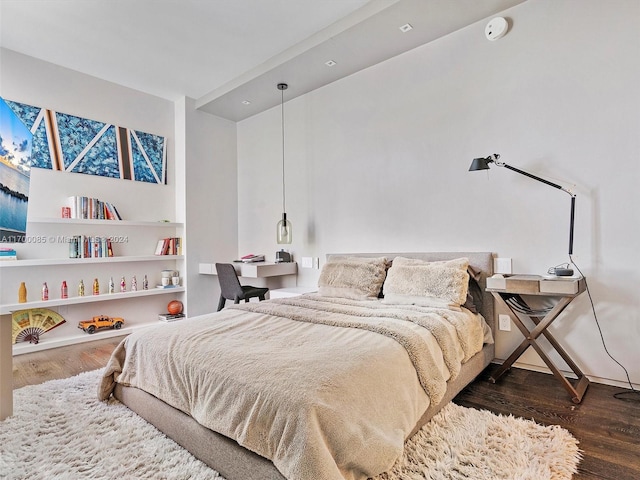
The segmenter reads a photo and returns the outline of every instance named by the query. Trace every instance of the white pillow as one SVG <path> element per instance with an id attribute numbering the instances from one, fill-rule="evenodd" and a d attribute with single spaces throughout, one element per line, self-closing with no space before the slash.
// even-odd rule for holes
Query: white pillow
<path id="1" fill-rule="evenodd" d="M 459 307 L 465 303 L 467 297 L 469 277 L 467 270 L 469 263 L 468 258 L 462 258 L 446 261 L 427 262 L 422 260 L 395 257 L 389 270 L 383 288 L 384 298 L 383 303 L 390 304 L 412 304 L 426 306 Z"/>
<path id="2" fill-rule="evenodd" d="M 378 298 L 380 292 L 386 276 L 388 262 L 386 257 L 373 258 L 341 256 L 329 256 L 327 263 L 323 267 L 318 282 L 318 293 L 322 296 L 338 297 L 361 300 Z"/>

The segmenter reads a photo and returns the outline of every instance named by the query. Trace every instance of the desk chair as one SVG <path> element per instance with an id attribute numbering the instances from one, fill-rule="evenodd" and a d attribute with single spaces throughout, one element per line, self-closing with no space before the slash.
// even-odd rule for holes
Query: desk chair
<path id="1" fill-rule="evenodd" d="M 220 263 L 215 263 L 220 286 L 221 293 L 217 312 L 223 309 L 227 299 L 232 300 L 237 304 L 242 300 L 248 302 L 250 298 L 258 297 L 259 301 L 265 300 L 265 296 L 269 289 L 268 288 L 249 286 L 250 285 L 242 286 L 240 283 L 235 269 L 232 264 Z"/>

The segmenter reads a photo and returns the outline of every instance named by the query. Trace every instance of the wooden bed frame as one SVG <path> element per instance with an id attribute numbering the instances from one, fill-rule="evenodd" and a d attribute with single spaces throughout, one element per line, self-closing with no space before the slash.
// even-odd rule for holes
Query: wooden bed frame
<path id="1" fill-rule="evenodd" d="M 155 397 L 137 388 L 127 387 L 117 384 L 114 393 L 115 397 L 128 407 L 213 469 L 217 471 L 227 480 L 286 480 L 270 461 L 244 448 L 231 439 L 206 428 L 201 425 L 188 415 L 172 407 Z M 480 311 L 492 330 L 496 330 L 492 295 L 485 291 L 487 276 L 492 276 L 494 254 L 483 252 L 437 252 L 435 253 L 362 253 L 345 255 L 367 257 L 385 257 L 392 259 L 397 256 L 420 259 L 428 261 L 447 260 L 462 257 L 469 258 L 470 265 L 482 271 L 480 283 L 483 301 Z M 429 406 L 409 436 L 413 435 L 480 373 L 485 369 L 494 358 L 494 344 L 485 345 L 483 349 L 462 366 L 461 373 L 454 381 L 449 382 L 445 396 L 439 404 Z"/>

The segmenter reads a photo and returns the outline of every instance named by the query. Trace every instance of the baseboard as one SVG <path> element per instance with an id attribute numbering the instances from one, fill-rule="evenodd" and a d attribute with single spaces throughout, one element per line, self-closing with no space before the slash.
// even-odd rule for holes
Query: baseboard
<path id="1" fill-rule="evenodd" d="M 590 382 L 602 384 L 621 388 L 630 389 L 629 382 L 595 376 L 586 374 Z M 514 367 L 546 374 L 552 374 L 551 370 L 544 366 L 530 364 L 523 362 L 516 362 L 512 365 Z M 562 373 L 568 378 L 576 379 L 577 377 L 573 372 L 561 370 Z M 492 363 L 500 365 L 505 361 L 502 359 L 494 359 Z M 632 381 L 633 388 L 640 391 L 640 384 L 634 383 Z"/>

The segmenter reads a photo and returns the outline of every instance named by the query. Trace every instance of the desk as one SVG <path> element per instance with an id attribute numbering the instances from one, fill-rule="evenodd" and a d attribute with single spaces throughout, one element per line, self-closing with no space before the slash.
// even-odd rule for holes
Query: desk
<path id="1" fill-rule="evenodd" d="M 254 263 L 232 262 L 239 276 L 249 278 L 258 278 L 278 276 L 289 275 L 295 275 L 297 272 L 297 262 L 284 262 L 280 263 L 268 262 L 252 262 Z M 199 274 L 216 275 L 215 263 L 201 263 L 199 266 Z"/>
<path id="2" fill-rule="evenodd" d="M 584 278 L 565 280 L 545 280 L 540 276 L 525 275 L 509 277 L 499 288 L 488 286 L 487 291 L 491 292 L 499 304 L 505 307 L 514 314 L 513 321 L 525 338 L 509 357 L 491 376 L 489 380 L 495 383 L 530 346 L 534 348 L 538 354 L 567 391 L 574 403 L 580 403 L 589 384 L 589 380 L 547 329 L 572 301 L 585 291 L 586 285 Z M 540 335 L 544 336 L 578 378 L 574 386 L 557 367 L 537 342 Z M 530 295 L 558 299 L 553 308 L 536 310 L 530 307 L 522 297 Z M 536 326 L 530 331 L 521 319 L 529 318 Z M 550 282 L 568 282 L 555 284 Z"/>

